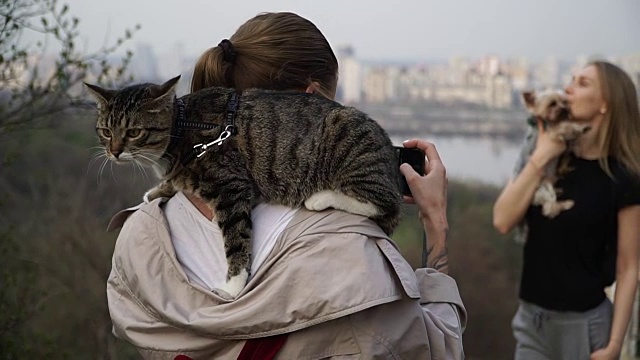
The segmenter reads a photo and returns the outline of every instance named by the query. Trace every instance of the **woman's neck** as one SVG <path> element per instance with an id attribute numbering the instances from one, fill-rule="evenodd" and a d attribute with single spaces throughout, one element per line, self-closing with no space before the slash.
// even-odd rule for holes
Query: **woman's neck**
<path id="1" fill-rule="evenodd" d="M 590 160 L 600 159 L 603 155 L 598 142 L 598 135 L 602 124 L 603 116 L 599 114 L 595 118 L 590 121 L 591 129 L 580 136 L 575 145 L 573 151 L 578 157 Z"/>
<path id="2" fill-rule="evenodd" d="M 598 137 L 598 127 L 593 127 L 591 130 L 584 134 L 577 140 L 575 145 L 573 149 L 574 154 L 578 157 L 589 160 L 595 160 L 600 158 L 604 156 L 599 144 Z"/>
<path id="3" fill-rule="evenodd" d="M 588 160 L 596 160 L 602 157 L 602 152 L 598 149 L 594 147 L 590 146 L 589 147 L 585 146 L 581 146 L 580 145 L 576 146 L 573 152 L 577 157 Z"/>

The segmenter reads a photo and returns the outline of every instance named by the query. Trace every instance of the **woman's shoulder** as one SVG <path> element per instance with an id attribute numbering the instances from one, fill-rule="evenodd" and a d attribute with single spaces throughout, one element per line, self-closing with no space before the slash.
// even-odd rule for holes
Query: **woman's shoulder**
<path id="1" fill-rule="evenodd" d="M 298 208 L 288 227 L 289 231 L 294 229 L 305 235 L 328 233 L 359 233 L 368 236 L 379 238 L 388 238 L 386 235 L 374 221 L 364 216 L 353 214 L 339 210 L 329 209 L 322 211 L 311 211 L 304 208 Z"/>
<path id="2" fill-rule="evenodd" d="M 611 164 L 611 170 L 613 174 L 615 187 L 616 199 L 616 207 L 619 209 L 632 205 L 636 205 L 640 204 L 640 175 L 636 174 L 618 161 L 613 161 Z"/>
<path id="3" fill-rule="evenodd" d="M 303 208 L 297 210 L 296 215 L 289 223 L 276 247 L 276 252 L 271 256 L 287 255 L 288 266 L 296 263 L 305 268 L 311 267 L 313 263 L 318 263 L 324 269 L 336 269 L 336 276 L 347 282 L 345 275 L 340 270 L 347 266 L 353 269 L 361 268 L 360 274 L 377 274 L 370 278 L 373 284 L 376 277 L 381 285 L 385 283 L 382 279 L 386 278 L 390 279 L 394 278 L 398 279 L 407 295 L 412 298 L 419 298 L 420 294 L 414 272 L 410 265 L 399 251 L 397 246 L 380 228 L 374 221 L 366 217 L 331 209 L 323 211 L 310 211 Z M 361 277 L 356 280 L 361 282 L 365 279 Z"/>
<path id="4" fill-rule="evenodd" d="M 633 186 L 637 187 L 640 186 L 640 174 L 636 173 L 623 164 L 622 162 L 612 157 L 609 161 L 610 167 L 615 180 L 619 184 L 625 186 Z"/>
<path id="5" fill-rule="evenodd" d="M 135 206 L 123 209 L 113 215 L 107 227 L 107 231 L 111 231 L 123 227 L 126 221 L 130 219 L 132 215 L 137 214 L 133 219 L 136 221 L 143 219 L 154 219 L 159 221 L 164 218 L 163 215 L 162 205 L 169 199 L 165 198 L 159 198 L 147 203 L 141 203 Z"/>

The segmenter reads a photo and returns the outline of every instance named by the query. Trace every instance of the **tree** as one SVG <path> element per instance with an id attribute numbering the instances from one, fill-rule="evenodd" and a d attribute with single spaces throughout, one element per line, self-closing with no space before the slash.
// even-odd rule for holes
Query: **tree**
<path id="1" fill-rule="evenodd" d="M 54 0 L 0 0 L 0 214 L 0 352 L 2 359 L 69 358 L 115 358 L 123 355 L 110 333 L 110 325 L 103 288 L 108 272 L 113 238 L 105 239 L 104 231 L 96 231 L 100 218 L 87 209 L 86 202 L 92 199 L 93 192 L 80 184 L 87 176 L 80 171 L 72 174 L 68 169 L 78 168 L 85 158 L 78 159 L 78 149 L 86 149 L 86 143 L 73 145 L 69 140 L 77 137 L 79 121 L 75 120 L 82 111 L 73 107 L 82 103 L 82 80 L 113 86 L 132 79 L 126 72 L 132 52 L 119 57 L 115 54 L 138 28 L 127 30 L 111 44 L 105 44 L 96 51 L 88 53 L 77 49 L 79 18 L 70 14 L 69 7 Z M 90 133 L 86 127 L 82 133 L 86 139 Z M 58 148 L 60 153 L 52 152 L 51 148 Z M 68 345 L 78 343 L 74 349 Z"/>
<path id="2" fill-rule="evenodd" d="M 116 64 L 110 61 L 112 57 L 125 41 L 132 37 L 134 31 L 127 29 L 122 37 L 116 39 L 114 44 L 106 44 L 92 53 L 84 53 L 77 47 L 79 19 L 70 14 L 68 5 L 60 5 L 57 0 L 0 0 L 0 101 L 0 135 L 13 130 L 47 126 L 53 115 L 68 108 L 77 98 L 81 91 L 81 82 L 89 77 L 94 78 L 97 83 L 111 83 L 123 80 L 127 66 L 132 55 L 130 51 Z M 55 56 L 50 55 L 50 48 L 55 48 Z"/>

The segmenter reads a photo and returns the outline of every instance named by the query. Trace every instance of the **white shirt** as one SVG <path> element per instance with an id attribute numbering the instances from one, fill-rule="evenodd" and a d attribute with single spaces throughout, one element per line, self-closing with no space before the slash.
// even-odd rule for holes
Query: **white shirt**
<path id="1" fill-rule="evenodd" d="M 208 220 L 186 197 L 182 192 L 179 192 L 165 203 L 164 211 L 169 225 L 170 234 L 178 260 L 183 267 L 189 280 L 211 290 L 218 288 L 225 283 L 228 269 L 222 234 L 217 222 Z M 260 204 L 252 210 L 253 232 L 251 245 L 252 253 L 251 274 L 254 274 L 267 257 L 273 248 L 278 237 L 295 214 L 297 210 L 285 206 L 266 204 Z"/>

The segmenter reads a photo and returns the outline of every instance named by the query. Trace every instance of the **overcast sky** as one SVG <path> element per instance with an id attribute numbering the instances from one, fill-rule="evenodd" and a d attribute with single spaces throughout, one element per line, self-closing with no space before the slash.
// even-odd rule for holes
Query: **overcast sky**
<path id="1" fill-rule="evenodd" d="M 581 55 L 621 55 L 640 52 L 640 0 L 352 0 L 207 0 L 67 0 L 71 13 L 80 18 L 82 37 L 89 49 L 99 46 L 107 38 L 113 40 L 126 28 L 139 23 L 142 27 L 133 40 L 151 44 L 158 53 L 167 52 L 176 42 L 182 42 L 188 54 L 195 56 L 232 34 L 241 23 L 260 12 L 267 11 L 293 11 L 316 23 L 334 47 L 346 44 L 353 44 L 358 58 L 365 60 L 419 61 L 462 56 L 479 57 L 490 53 L 504 57 L 524 56 L 536 61 L 551 56 L 566 60 L 572 60 Z"/>

